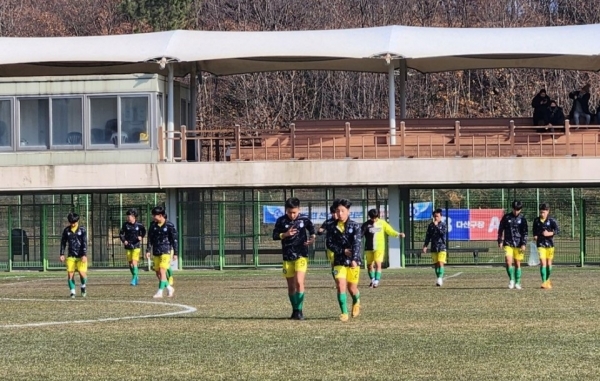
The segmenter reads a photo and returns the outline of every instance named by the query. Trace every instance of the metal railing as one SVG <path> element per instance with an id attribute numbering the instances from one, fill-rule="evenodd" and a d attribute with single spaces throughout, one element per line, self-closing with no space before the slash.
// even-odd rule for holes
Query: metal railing
<path id="1" fill-rule="evenodd" d="M 600 126 L 585 126 L 575 132 L 568 121 L 554 132 L 537 132 L 540 127 L 518 126 L 511 119 L 506 126 L 461 126 L 461 121 L 456 121 L 453 126 L 429 126 L 425 125 L 408 127 L 404 121 L 400 122 L 399 131 L 395 136 L 397 144 L 392 144 L 391 134 L 387 128 L 377 127 L 351 126 L 351 122 L 345 122 L 343 126 L 326 128 L 310 127 L 298 128 L 293 124 L 287 129 L 277 131 L 245 129 L 237 125 L 230 130 L 188 130 L 186 126 L 181 126 L 180 130 L 169 133 L 159 127 L 159 157 L 161 161 L 166 161 L 165 148 L 171 139 L 175 148 L 172 161 L 188 161 L 188 142 L 193 141 L 199 149 L 198 161 L 219 161 L 240 160 L 245 161 L 298 160 L 421 158 L 476 157 L 486 158 L 517 157 L 600 156 Z"/>

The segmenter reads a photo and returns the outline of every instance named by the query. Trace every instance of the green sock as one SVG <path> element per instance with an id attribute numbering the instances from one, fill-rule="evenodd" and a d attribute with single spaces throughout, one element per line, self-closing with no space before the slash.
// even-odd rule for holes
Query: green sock
<path id="1" fill-rule="evenodd" d="M 514 281 L 515 280 L 515 276 L 514 267 L 512 266 L 507 266 L 506 269 L 507 273 L 509 277 L 510 281 Z"/>
<path id="2" fill-rule="evenodd" d="M 130 268 L 130 272 L 133 276 L 133 266 L 130 262 L 129 270 Z"/>
<path id="3" fill-rule="evenodd" d="M 298 310 L 302 310 L 303 309 L 304 295 L 305 295 L 304 292 L 298 292 L 294 295 L 296 296 L 297 308 Z"/>
<path id="4" fill-rule="evenodd" d="M 167 280 L 172 277 L 172 271 L 170 268 L 166 270 L 166 274 Z"/>
<path id="5" fill-rule="evenodd" d="M 359 291 L 356 295 L 352 295 L 353 304 L 356 304 L 360 302 L 360 294 Z"/>
<path id="6" fill-rule="evenodd" d="M 547 273 L 546 280 L 549 280 L 551 274 L 552 268 L 552 266 L 547 266 L 547 271 L 546 269 Z"/>
<path id="7" fill-rule="evenodd" d="M 168 281 L 164 280 L 165 281 L 161 280 L 159 283 L 159 290 L 161 290 L 165 289 L 168 285 Z"/>
<path id="8" fill-rule="evenodd" d="M 293 310 L 296 310 L 296 294 L 288 294 L 289 299 Z"/>
<path id="9" fill-rule="evenodd" d="M 519 268 L 516 268 L 516 283 L 519 284 L 520 284 L 521 280 L 522 270 L 519 266 Z"/>
<path id="10" fill-rule="evenodd" d="M 347 301 L 347 297 L 346 293 L 344 293 L 342 294 L 338 293 L 338 301 L 342 314 L 348 314 Z"/>
<path id="11" fill-rule="evenodd" d="M 372 281 L 374 279 L 376 275 L 374 274 L 376 274 L 374 270 L 373 272 L 372 270 L 368 272 L 369 277 Z"/>
<path id="12" fill-rule="evenodd" d="M 438 277 L 439 279 L 440 275 L 440 267 L 437 265 L 435 265 L 435 271 L 436 277 Z"/>
<path id="13" fill-rule="evenodd" d="M 133 266 L 132 269 L 132 274 L 133 278 L 137 278 L 138 276 L 138 266 Z"/>
<path id="14" fill-rule="evenodd" d="M 75 288 L 75 283 L 74 279 L 68 279 L 68 286 L 70 290 L 74 290 Z"/>
<path id="15" fill-rule="evenodd" d="M 381 273 L 380 271 L 376 271 L 375 274 L 375 280 L 379 281 L 381 278 Z"/>
<path id="16" fill-rule="evenodd" d="M 548 279 L 547 270 L 546 266 L 541 266 L 540 269 L 540 271 L 542 282 L 544 282 Z"/>
<path id="17" fill-rule="evenodd" d="M 442 278 L 443 278 L 444 274 L 444 267 L 439 267 L 439 277 Z"/>

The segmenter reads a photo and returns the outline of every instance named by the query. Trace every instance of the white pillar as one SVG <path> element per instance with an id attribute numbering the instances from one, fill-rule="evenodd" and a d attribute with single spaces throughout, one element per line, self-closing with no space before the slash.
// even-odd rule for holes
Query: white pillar
<path id="1" fill-rule="evenodd" d="M 394 73 L 395 69 L 393 63 L 388 64 L 388 74 L 389 96 L 388 102 L 389 104 L 389 120 L 390 142 L 391 145 L 396 145 L 396 115 L 395 110 L 396 106 L 395 101 L 395 80 Z"/>
<path id="2" fill-rule="evenodd" d="M 400 191 L 398 185 L 388 186 L 388 204 L 389 222 L 393 227 L 399 231 L 401 230 L 400 220 L 401 216 L 400 199 Z M 401 243 L 400 239 L 390 238 L 388 239 L 389 268 L 402 268 L 400 244 Z"/>
<path id="3" fill-rule="evenodd" d="M 167 120 L 167 133 L 166 156 L 167 162 L 173 162 L 174 144 L 174 133 L 173 135 L 174 129 L 174 70 L 172 64 L 167 64 L 168 72 L 168 85 Z"/>
<path id="4" fill-rule="evenodd" d="M 402 59 L 404 60 L 400 60 L 399 74 L 400 80 L 399 86 L 400 92 L 400 118 L 405 120 L 406 116 L 406 89 L 407 69 L 407 65 L 406 60 Z"/>
<path id="5" fill-rule="evenodd" d="M 198 90 L 197 81 L 197 72 L 196 65 L 194 64 L 191 71 L 190 76 L 190 101 L 191 105 L 190 110 L 190 114 L 188 120 L 190 121 L 189 124 L 188 129 L 196 130 L 197 114 L 197 94 Z"/>

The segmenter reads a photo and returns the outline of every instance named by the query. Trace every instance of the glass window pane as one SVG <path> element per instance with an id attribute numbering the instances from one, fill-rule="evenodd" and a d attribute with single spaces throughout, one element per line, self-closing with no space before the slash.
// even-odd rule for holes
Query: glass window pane
<path id="1" fill-rule="evenodd" d="M 0 146 L 4 147 L 11 146 L 12 127 L 11 108 L 11 100 L 0 100 Z"/>
<path id="2" fill-rule="evenodd" d="M 20 147 L 36 146 L 39 147 L 48 147 L 49 133 L 49 99 L 19 99 L 20 121 Z"/>
<path id="3" fill-rule="evenodd" d="M 52 98 L 52 145 L 82 145 L 82 128 L 83 124 L 82 117 L 82 100 L 79 98 Z"/>
<path id="4" fill-rule="evenodd" d="M 111 139 L 117 136 L 118 127 L 117 114 L 117 98 L 115 97 L 105 98 L 90 98 L 90 125 L 91 129 L 90 134 L 91 140 L 91 144 L 111 144 Z"/>
<path id="5" fill-rule="evenodd" d="M 122 143 L 135 144 L 149 144 L 148 114 L 149 104 L 149 97 L 123 97 L 121 100 L 121 125 Z"/>

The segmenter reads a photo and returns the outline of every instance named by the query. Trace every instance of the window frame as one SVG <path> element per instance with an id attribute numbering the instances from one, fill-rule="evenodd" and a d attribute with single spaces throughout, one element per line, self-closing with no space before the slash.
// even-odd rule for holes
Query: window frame
<path id="1" fill-rule="evenodd" d="M 16 113 L 16 109 L 15 111 L 16 106 L 15 97 L 0 97 L 0 101 L 9 101 L 10 105 L 9 107 L 10 113 L 10 125 L 7 126 L 10 136 L 8 140 L 10 145 L 4 146 L 0 146 L 0 152 L 11 152 L 15 150 L 16 131 L 15 130 L 16 120 L 15 122 Z"/>
<path id="2" fill-rule="evenodd" d="M 85 135 L 86 137 L 85 128 L 85 108 L 84 99 L 83 95 L 72 94 L 74 95 L 54 95 L 50 97 L 50 110 L 49 114 L 50 120 L 50 134 L 49 138 L 50 146 L 49 150 L 66 150 L 70 151 L 75 150 L 83 150 L 85 145 Z M 82 136 L 81 140 L 81 144 L 77 145 L 70 145 L 66 143 L 62 144 L 53 144 L 53 99 L 79 99 L 81 102 L 81 131 Z"/>

